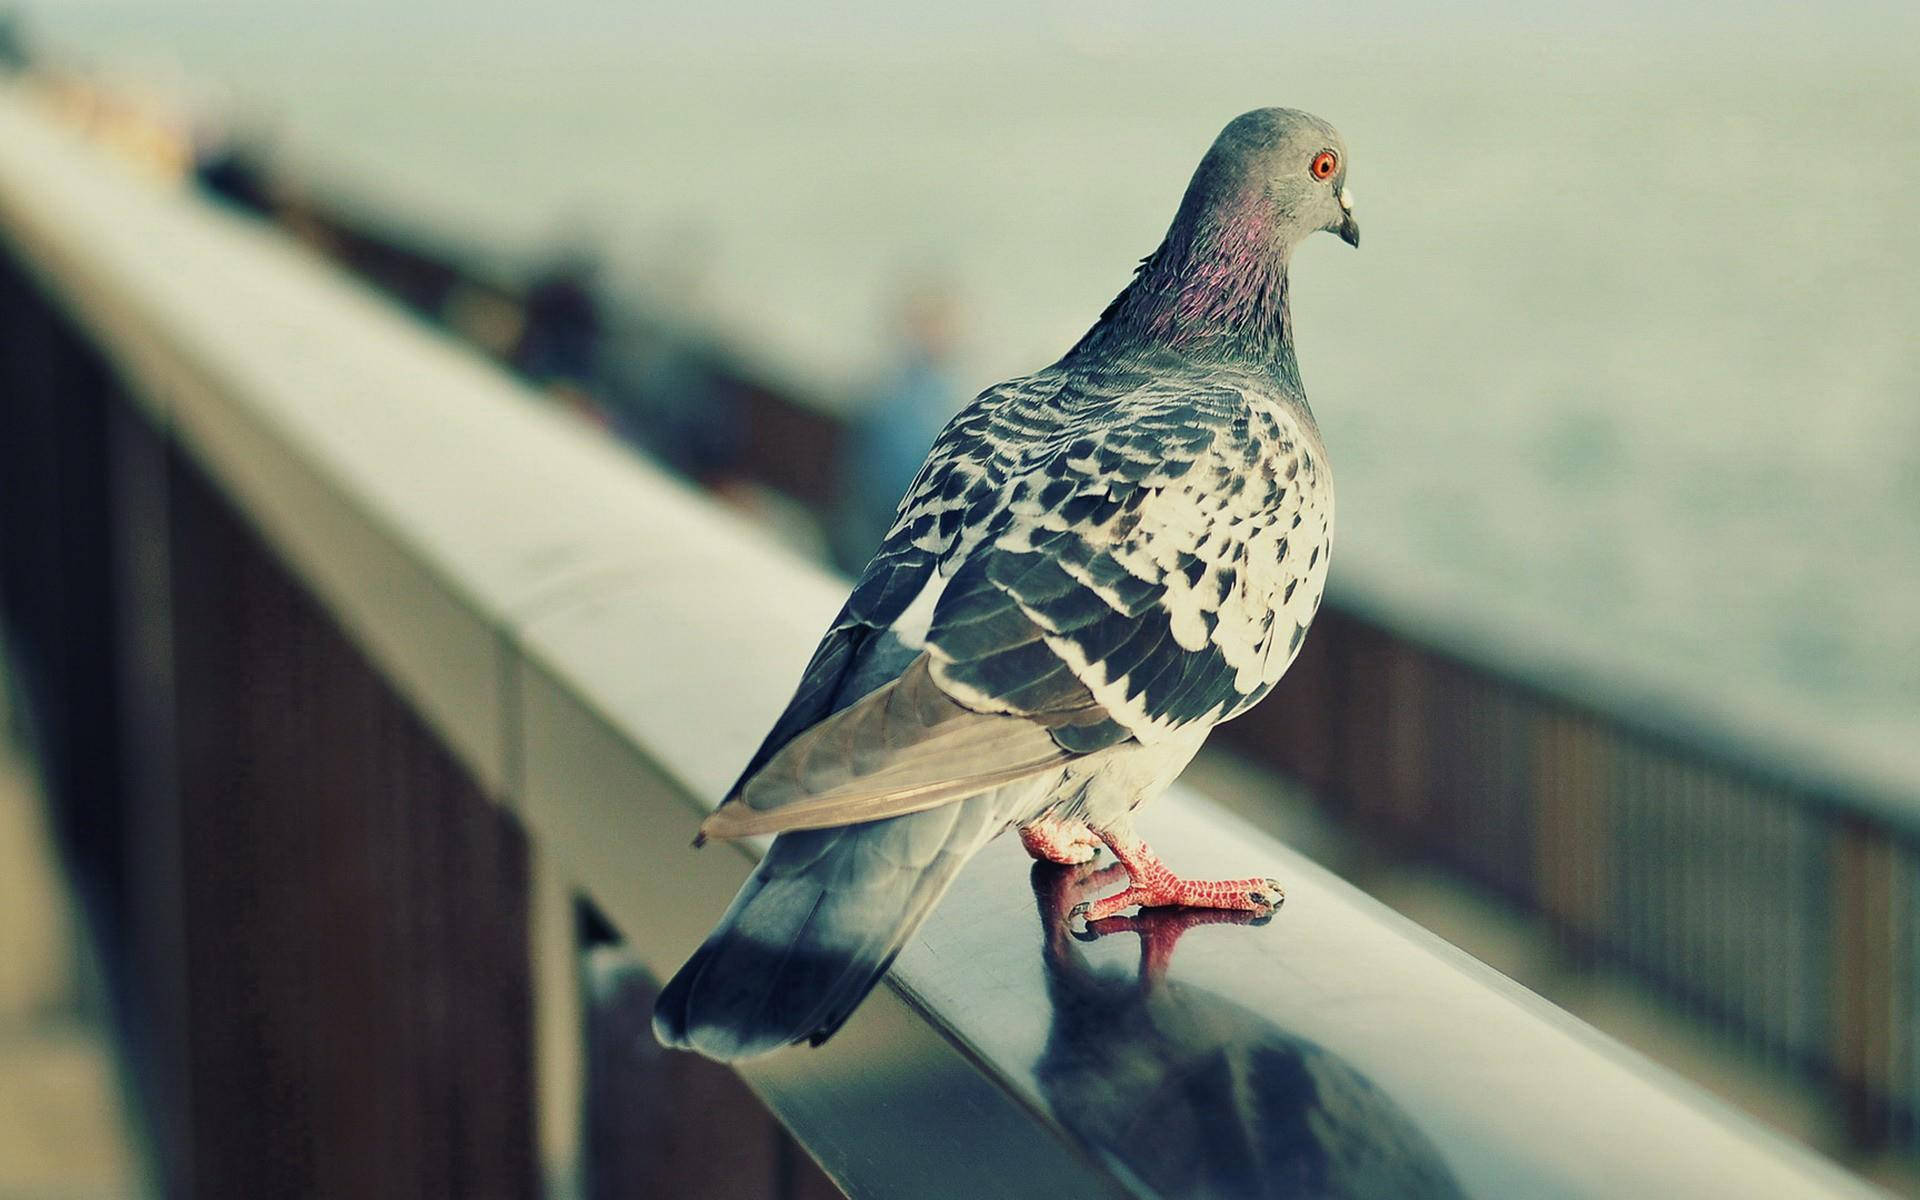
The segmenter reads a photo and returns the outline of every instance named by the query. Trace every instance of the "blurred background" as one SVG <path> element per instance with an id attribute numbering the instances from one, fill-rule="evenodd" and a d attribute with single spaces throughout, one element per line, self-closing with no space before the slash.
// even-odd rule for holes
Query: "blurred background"
<path id="1" fill-rule="evenodd" d="M 1902 947 L 1871 1016 L 1889 1043 L 1870 1066 L 1849 1059 L 1850 966 L 1797 896 L 1848 887 L 1846 856 L 1802 853 L 1789 832 L 1719 860 L 1725 838 L 1839 809 L 1872 813 L 1870 845 L 1910 845 L 1920 803 L 1920 223 L 1920 8 L 1887 0 L 1681 8 L 1660 4 L 1212 4 L 1183 11 L 1124 0 L 935 5 L 423 0 L 58 0 L 0 9 L 0 67 L 167 187 L 198 187 L 293 234 L 524 375 L 570 412 L 756 516 L 799 550 L 857 571 L 939 425 L 982 386 L 1047 364 L 1082 332 L 1161 235 L 1200 152 L 1231 115 L 1270 103 L 1311 109 L 1344 131 L 1365 249 L 1316 238 L 1295 260 L 1293 302 L 1303 374 L 1340 480 L 1338 549 L 1322 673 L 1364 637 L 1426 680 L 1400 720 L 1448 736 L 1427 714 L 1485 701 L 1451 753 L 1472 759 L 1510 712 L 1543 705 L 1703 778 L 1698 820 L 1679 820 L 1640 793 L 1614 799 L 1615 858 L 1672 861 L 1606 878 L 1637 893 L 1604 913 L 1543 883 L 1541 813 L 1512 856 L 1490 849 L 1506 833 L 1447 820 L 1427 788 L 1410 808 L 1269 726 L 1220 740 L 1190 775 L 1205 789 L 1518 980 L 1889 1188 L 1920 1195 L 1911 1098 L 1920 1082 L 1914 872 L 1892 868 L 1886 938 Z M 87 978 L 46 953 L 33 1004 L 0 1002 L 0 1020 L 62 1038 L 91 1011 Z M 0 1196 L 124 1194 L 112 1180 L 36 1191 L 59 1171 L 0 1142 Z M 0 933 L 59 944 L 50 900 L 0 907 Z M 1817 957 L 1807 989 L 1773 999 L 1760 980 L 1799 954 Z M 73 1154 L 89 1170 L 125 1159 L 106 1120 Z M 28 878 L 37 838 L 0 839 L 0 878 Z M 1777 882 L 1760 911 L 1739 887 Z M 0 1062 L 9 1089 L 42 1078 Z"/>

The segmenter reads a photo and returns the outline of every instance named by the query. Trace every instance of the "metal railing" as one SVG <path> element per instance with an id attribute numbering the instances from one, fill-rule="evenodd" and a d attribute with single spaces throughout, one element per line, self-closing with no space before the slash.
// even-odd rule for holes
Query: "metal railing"
<path id="1" fill-rule="evenodd" d="M 1269 925 L 1189 927 L 1164 913 L 1089 946 L 1067 936 L 1060 916 L 1083 882 L 1027 863 L 1009 838 L 982 854 L 848 1026 L 821 1050 L 778 1053 L 741 1070 L 754 1101 L 715 1068 L 653 1050 L 642 1029 L 652 984 L 690 951 L 750 867 L 750 854 L 686 844 L 768 723 L 839 597 L 839 586 L 267 230 L 135 181 L 0 91 L 0 604 L 115 971 L 144 1118 L 172 1195 L 675 1195 L 1038 1196 L 1219 1194 L 1815 1196 L 1865 1190 L 1193 797 L 1173 796 L 1144 820 L 1170 860 L 1268 870 L 1288 883 L 1288 905 Z M 1465 722 L 1466 737 L 1501 736 L 1491 716 Z"/>

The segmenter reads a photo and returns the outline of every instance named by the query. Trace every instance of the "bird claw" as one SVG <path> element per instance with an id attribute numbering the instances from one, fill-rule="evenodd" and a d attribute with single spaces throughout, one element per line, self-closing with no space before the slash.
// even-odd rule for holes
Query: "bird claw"
<path id="1" fill-rule="evenodd" d="M 1125 931 L 1120 925 L 1129 919 L 1110 916 L 1095 918 L 1090 915 L 1091 910 L 1100 902 L 1096 900 L 1083 900 L 1072 907 L 1067 916 L 1067 931 L 1077 940 L 1090 943 L 1109 933 Z"/>
<path id="2" fill-rule="evenodd" d="M 1019 827 L 1018 832 L 1024 848 L 1033 859 L 1069 866 L 1085 864 L 1098 857 L 1103 845 L 1083 821 L 1044 817 Z"/>
<path id="3" fill-rule="evenodd" d="M 1237 923 L 1265 922 L 1284 901 L 1284 891 L 1276 880 L 1260 877 L 1212 881 L 1184 879 L 1173 874 L 1137 835 L 1087 830 L 1113 850 L 1117 863 L 1100 871 L 1083 868 L 1073 882 L 1090 891 L 1124 878 L 1127 886 L 1108 896 L 1079 901 L 1066 912 L 1066 927 L 1079 940 L 1090 940 L 1106 932 L 1129 928 L 1158 915 L 1149 910 L 1174 910 L 1186 926 L 1232 920 Z M 1079 833 L 1075 823 L 1044 819 L 1021 828 L 1022 838 Z M 1124 925 L 1115 920 L 1119 913 L 1136 906 L 1141 912 Z"/>
<path id="4" fill-rule="evenodd" d="M 1265 879 L 1260 882 L 1265 886 L 1249 893 L 1249 897 L 1259 909 L 1263 909 L 1268 917 L 1285 902 L 1285 891 L 1275 879 Z"/>

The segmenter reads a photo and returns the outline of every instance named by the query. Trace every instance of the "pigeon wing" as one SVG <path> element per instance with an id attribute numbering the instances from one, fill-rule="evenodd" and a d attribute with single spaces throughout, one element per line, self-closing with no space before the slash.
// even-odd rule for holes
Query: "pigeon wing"
<path id="1" fill-rule="evenodd" d="M 790 830 L 848 825 L 921 811 L 1058 769 L 1074 756 L 1050 735 L 1050 725 L 1098 717 L 1088 696 L 1080 709 L 1049 713 L 1045 719 L 975 712 L 955 702 L 933 680 L 923 654 L 897 679 L 806 730 L 777 751 L 701 826 L 703 835 L 728 838 Z"/>
<path id="2" fill-rule="evenodd" d="M 1010 381 L 984 393 L 947 427 L 902 502 L 899 517 L 809 663 L 795 694 L 721 807 L 702 825 L 702 836 L 732 837 L 847 824 L 919 811 L 1056 768 L 1075 755 L 1052 737 L 1050 730 L 1103 719 L 1085 688 L 1067 675 L 1029 689 L 1030 702 L 1019 716 L 968 709 L 934 684 L 921 651 L 927 620 L 914 601 L 938 595 L 960 541 L 961 510 L 944 501 L 964 498 L 957 484 L 980 481 L 966 501 L 982 519 L 992 514 L 974 502 L 995 499 L 985 480 L 1003 479 L 1019 458 L 1019 443 L 1051 390 L 1042 377 Z"/>
<path id="3" fill-rule="evenodd" d="M 1326 571 L 1324 546 L 1307 552 L 1301 534 L 1318 488 L 1312 427 L 1245 384 L 1140 370 L 1108 373 L 1096 381 L 1032 377 L 987 392 L 947 428 L 903 502 L 898 520 L 811 663 L 795 698 L 730 796 L 702 827 L 705 835 L 727 837 L 850 824 L 923 810 L 1057 769 L 1076 757 L 1130 741 L 1157 742 L 1185 727 L 1238 714 L 1266 692 L 1300 642 L 1275 616 L 1297 610 L 1302 634 Z M 909 663 L 898 675 L 870 670 L 890 649 Z M 1324 540 L 1329 527 L 1317 516 L 1310 535 Z"/>
<path id="4" fill-rule="evenodd" d="M 788 743 L 872 690 L 872 665 L 881 636 L 905 619 L 914 600 L 939 579 L 941 566 L 957 550 L 964 516 L 984 518 L 997 495 L 996 481 L 1004 480 L 1020 459 L 1020 443 L 1031 435 L 1058 386 L 1045 373 L 1008 381 L 982 393 L 947 425 L 901 502 L 895 524 L 856 582 L 848 600 L 817 647 L 790 701 L 727 796 L 731 799 Z M 916 646 L 922 638 L 909 634 L 905 642 Z"/>
<path id="5" fill-rule="evenodd" d="M 1197 722 L 1209 725 L 1242 712 L 1267 692 L 1296 655 L 1324 586 L 1332 523 L 1331 481 L 1306 407 L 1258 380 L 1163 371 L 1100 404 L 1002 489 L 1003 502 L 977 544 L 961 556 L 935 612 L 927 640 L 934 680 L 961 704 L 983 711 L 1024 713 L 1064 675 L 1086 689 L 1105 719 L 1060 725 L 1049 732 L 1065 747 L 1085 753 L 1127 738 L 1156 743 Z"/>

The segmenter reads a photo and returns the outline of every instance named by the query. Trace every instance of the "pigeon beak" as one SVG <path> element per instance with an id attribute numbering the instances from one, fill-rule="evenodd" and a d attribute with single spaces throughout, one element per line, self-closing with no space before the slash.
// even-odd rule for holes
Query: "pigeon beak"
<path id="1" fill-rule="evenodd" d="M 1339 196 L 1339 201 L 1343 214 L 1342 220 L 1337 229 L 1338 235 L 1350 246 L 1357 248 L 1359 244 L 1359 229 L 1353 213 L 1353 198 L 1351 192 L 1343 187 Z"/>

